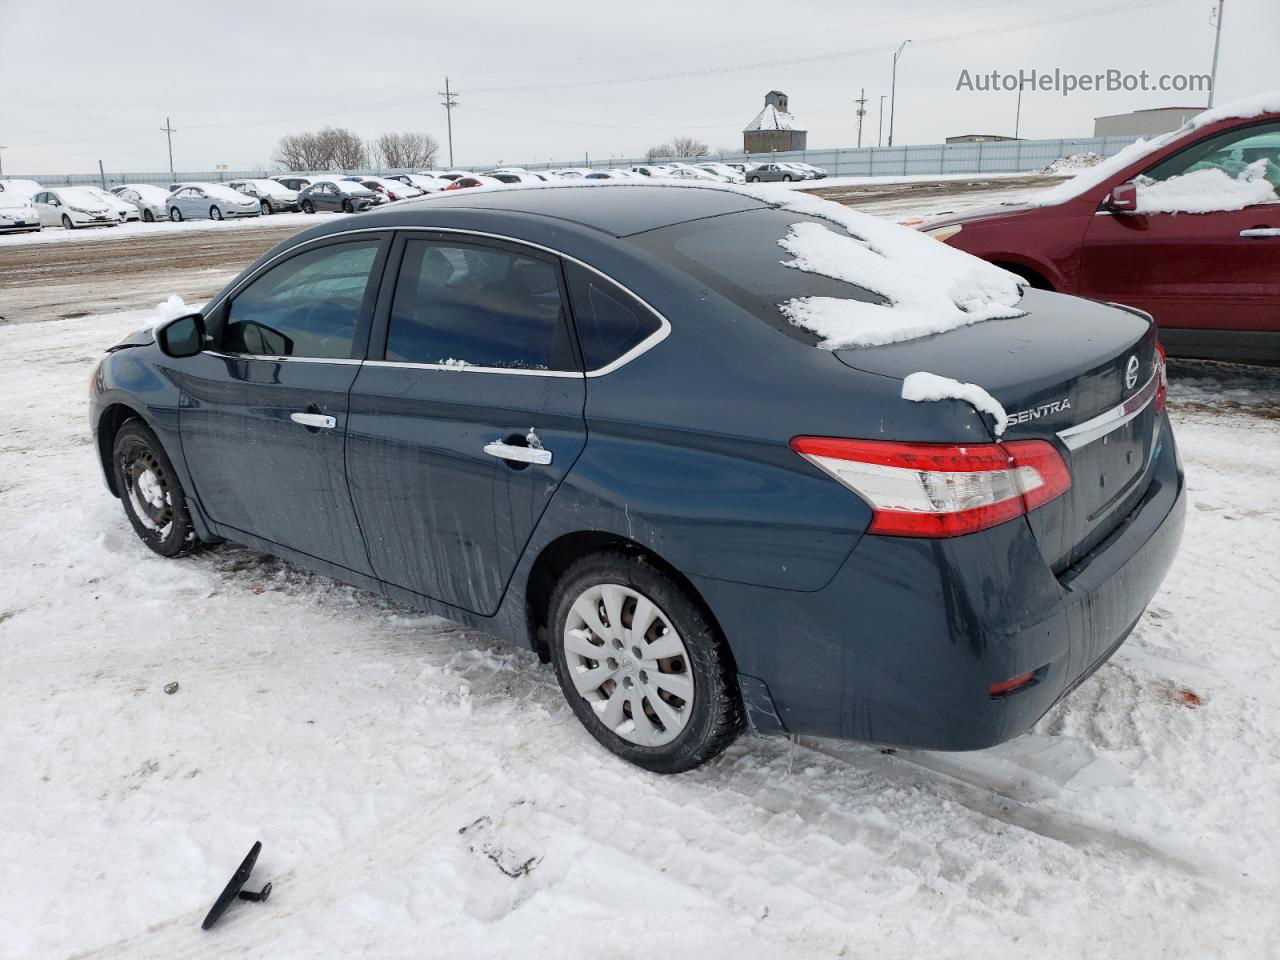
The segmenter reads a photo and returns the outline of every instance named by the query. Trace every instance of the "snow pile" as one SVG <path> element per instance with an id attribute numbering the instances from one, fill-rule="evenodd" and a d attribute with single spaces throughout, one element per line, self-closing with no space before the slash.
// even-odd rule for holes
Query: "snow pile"
<path id="1" fill-rule="evenodd" d="M 1153 181 L 1143 177 L 1139 182 L 1135 212 L 1140 213 L 1201 213 L 1240 210 L 1252 205 L 1276 202 L 1278 198 L 1274 187 L 1266 178 L 1268 160 L 1264 158 L 1249 165 L 1234 178 L 1220 168 L 1208 168 L 1194 171 L 1162 181 Z"/>
<path id="2" fill-rule="evenodd" d="M 794 259 L 783 265 L 841 280 L 879 295 L 886 302 L 878 303 L 848 298 L 802 297 L 779 306 L 789 320 L 821 337 L 820 348 L 827 349 L 880 345 L 932 335 L 985 320 L 1023 316 L 1018 306 L 1022 291 L 1016 276 L 917 232 L 818 198 L 788 194 L 781 205 L 786 209 L 830 220 L 845 228 L 846 236 L 817 223 L 797 222 L 779 243 Z M 777 203 L 778 197 L 770 192 L 766 198 Z"/>
<path id="3" fill-rule="evenodd" d="M 1071 155 L 1058 158 L 1040 169 L 1038 173 L 1051 175 L 1066 173 L 1074 173 L 1097 165 L 1103 162 L 1103 158 L 1098 153 L 1090 151 L 1085 153 Z"/>
<path id="4" fill-rule="evenodd" d="M 998 437 L 1003 434 L 1008 424 L 1008 417 L 1003 407 L 993 396 L 980 386 L 925 372 L 916 372 L 906 377 L 903 382 L 901 395 L 904 400 L 919 402 L 927 402 L 954 399 L 968 402 L 981 413 L 990 414 L 994 420 L 993 432 Z"/>

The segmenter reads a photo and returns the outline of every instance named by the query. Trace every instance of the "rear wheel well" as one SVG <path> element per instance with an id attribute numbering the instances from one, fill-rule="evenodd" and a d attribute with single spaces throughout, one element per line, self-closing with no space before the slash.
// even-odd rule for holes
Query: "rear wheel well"
<path id="1" fill-rule="evenodd" d="M 113 404 L 104 411 L 97 424 L 97 446 L 99 455 L 109 488 L 114 496 L 120 497 L 120 492 L 116 487 L 116 482 L 112 465 L 112 451 L 116 436 L 120 428 L 131 419 L 143 420 L 139 413 L 125 404 Z"/>
<path id="2" fill-rule="evenodd" d="M 1054 287 L 1044 275 L 1035 269 L 1022 264 L 1004 261 L 992 261 L 993 264 L 1011 272 L 1025 280 L 1034 289 L 1053 291 Z"/>
<path id="3" fill-rule="evenodd" d="M 548 630 L 549 607 L 557 582 L 573 563 L 589 554 L 610 550 L 634 555 L 661 569 L 678 583 L 688 594 L 691 600 L 702 608 L 708 620 L 723 638 L 723 633 L 713 613 L 693 584 L 677 569 L 656 553 L 640 544 L 624 537 L 599 531 L 580 531 L 559 537 L 544 548 L 535 561 L 528 577 L 525 599 L 527 625 L 533 648 L 543 662 L 550 662 Z"/>

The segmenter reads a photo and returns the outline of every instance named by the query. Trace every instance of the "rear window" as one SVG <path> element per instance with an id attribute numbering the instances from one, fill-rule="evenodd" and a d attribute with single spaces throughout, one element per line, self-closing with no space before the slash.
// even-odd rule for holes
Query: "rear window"
<path id="1" fill-rule="evenodd" d="M 656 255 L 795 340 L 814 346 L 822 339 L 790 321 L 780 310 L 780 305 L 801 297 L 832 297 L 884 304 L 886 298 L 841 280 L 784 266 L 783 261 L 793 259 L 779 244 L 794 223 L 816 222 L 840 232 L 841 227 L 798 213 L 776 209 L 764 209 L 683 223 L 631 238 L 633 242 Z"/>

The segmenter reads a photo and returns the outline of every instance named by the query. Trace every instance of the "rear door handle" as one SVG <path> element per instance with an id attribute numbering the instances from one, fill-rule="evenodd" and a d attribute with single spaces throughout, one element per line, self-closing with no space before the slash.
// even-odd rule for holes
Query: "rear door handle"
<path id="1" fill-rule="evenodd" d="M 519 446 L 497 441 L 486 444 L 483 449 L 485 453 L 494 457 L 509 461 L 545 465 L 552 463 L 552 451 L 528 446 Z"/>
<path id="2" fill-rule="evenodd" d="M 290 419 L 294 422 L 309 428 L 315 428 L 332 429 L 336 427 L 336 417 L 321 414 L 301 412 L 290 413 Z"/>
<path id="3" fill-rule="evenodd" d="M 1240 231 L 1239 236 L 1245 238 L 1280 238 L 1280 228 L 1252 228 Z"/>

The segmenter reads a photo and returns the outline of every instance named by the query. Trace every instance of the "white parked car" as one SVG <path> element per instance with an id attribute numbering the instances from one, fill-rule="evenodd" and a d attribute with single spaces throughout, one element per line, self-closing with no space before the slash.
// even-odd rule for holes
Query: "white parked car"
<path id="1" fill-rule="evenodd" d="M 168 215 L 167 201 L 171 191 L 151 184 L 124 184 L 114 187 L 111 191 L 120 201 L 131 204 L 136 208 L 139 218 L 146 223 L 165 219 Z"/>
<path id="2" fill-rule="evenodd" d="M 702 182 L 710 182 L 723 183 L 728 181 L 724 178 L 702 168 L 680 164 L 665 175 L 673 179 L 692 180 Z"/>
<path id="3" fill-rule="evenodd" d="M 388 201 L 393 201 L 409 199 L 423 195 L 425 191 L 410 183 L 396 179 L 373 176 L 364 176 L 356 178 L 349 178 L 351 182 L 360 184 L 368 189 L 385 196 Z"/>
<path id="4" fill-rule="evenodd" d="M 388 177 L 388 179 L 405 183 L 413 186 L 426 193 L 434 193 L 445 189 L 450 181 L 426 174 L 398 174 Z"/>
<path id="5" fill-rule="evenodd" d="M 0 179 L 0 193 L 8 193 L 23 196 L 29 200 L 44 189 L 37 181 L 26 179 Z"/>
<path id="6" fill-rule="evenodd" d="M 43 189 L 33 197 L 33 204 L 38 213 L 41 224 L 45 226 L 60 226 L 69 229 L 91 226 L 115 226 L 120 222 L 119 215 L 112 205 L 101 199 L 94 190 L 80 186 Z"/>
<path id="7" fill-rule="evenodd" d="M 727 182 L 738 183 L 745 183 L 745 175 L 727 164 L 718 162 L 703 162 L 695 165 L 699 169 L 705 170 L 721 178 Z"/>
<path id="8" fill-rule="evenodd" d="M 84 187 L 110 206 L 116 213 L 120 222 L 140 219 L 140 212 L 136 206 L 123 200 L 106 190 L 93 186 Z"/>
<path id="9" fill-rule="evenodd" d="M 672 169 L 672 165 L 662 164 L 647 164 L 631 166 L 630 171 L 646 177 L 664 178 L 669 176 Z"/>
<path id="10" fill-rule="evenodd" d="M 0 189 L 0 233 L 39 231 L 42 227 L 38 212 L 26 194 L 10 190 Z"/>
<path id="11" fill-rule="evenodd" d="M 207 218 L 215 220 L 223 220 L 229 217 L 255 217 L 260 215 L 261 209 L 257 199 L 241 193 L 223 184 L 207 183 L 191 183 L 178 188 L 167 200 L 169 219 L 176 222 L 184 220 Z"/>
<path id="12" fill-rule="evenodd" d="M 272 179 L 259 178 L 239 180 L 228 182 L 227 186 L 234 190 L 257 200 L 262 214 L 266 215 L 299 210 L 298 196 L 296 191 Z"/>

